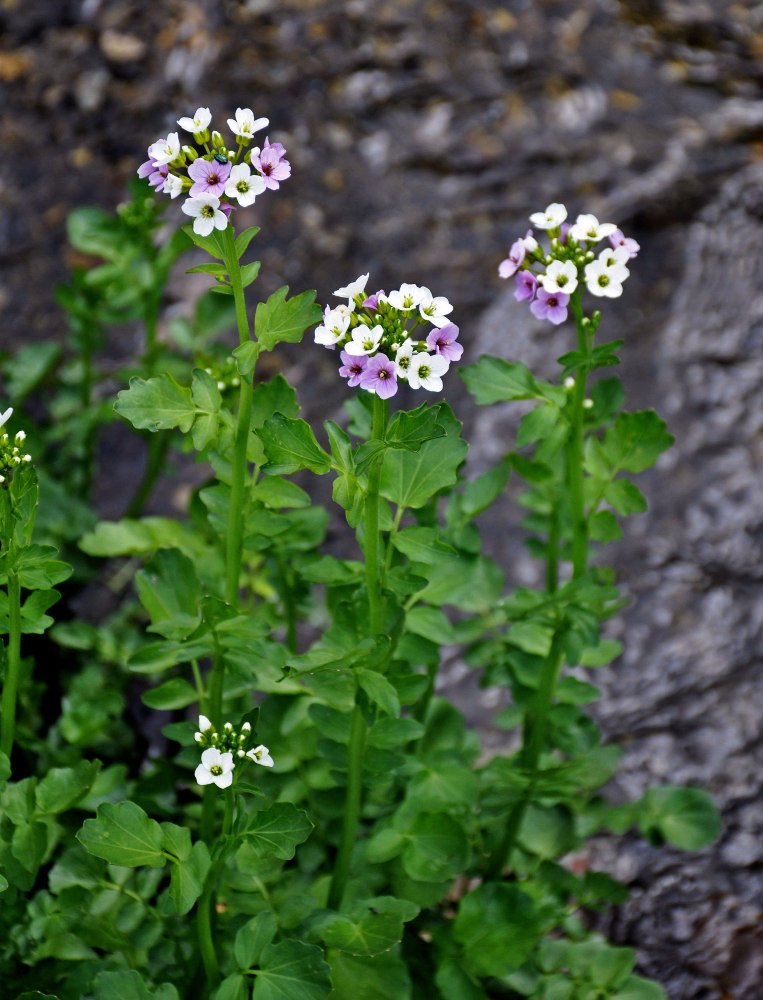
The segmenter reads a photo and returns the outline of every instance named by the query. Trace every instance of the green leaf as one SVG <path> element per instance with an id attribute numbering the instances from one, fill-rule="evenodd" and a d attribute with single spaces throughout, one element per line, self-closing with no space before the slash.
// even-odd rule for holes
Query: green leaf
<path id="1" fill-rule="evenodd" d="M 453 878 L 462 871 L 467 861 L 468 853 L 468 843 L 462 827 L 458 822 L 446 813 L 422 813 L 417 815 L 407 833 L 408 841 L 403 851 L 402 859 L 406 874 L 414 880 L 426 882 L 437 882 Z"/>
<path id="2" fill-rule="evenodd" d="M 519 621 L 512 624 L 507 633 L 507 640 L 513 645 L 529 653 L 544 657 L 549 655 L 554 635 L 554 629 L 552 625 L 530 620 L 531 621 Z"/>
<path id="3" fill-rule="evenodd" d="M 294 857 L 296 846 L 305 841 L 313 830 L 313 824 L 305 812 L 295 807 L 292 803 L 278 802 L 257 813 L 245 831 L 244 837 L 260 858 L 272 855 L 282 860 L 289 860 Z"/>
<path id="4" fill-rule="evenodd" d="M 139 972 L 132 970 L 123 969 L 118 971 L 106 971 L 99 973 L 95 980 L 93 991 L 93 1000 L 113 1000 L 117 997 L 121 1000 L 154 1000 L 153 993 L 149 990 Z"/>
<path id="5" fill-rule="evenodd" d="M 398 695 L 396 690 L 389 680 L 376 670 L 358 667 L 355 671 L 355 675 L 359 684 L 371 701 L 379 706 L 387 715 L 398 716 L 400 712 L 400 705 Z"/>
<path id="6" fill-rule="evenodd" d="M 602 447 L 612 467 L 616 470 L 639 472 L 651 467 L 662 452 L 672 445 L 674 438 L 666 430 L 666 424 L 652 409 L 633 413 L 620 413 L 613 428 L 609 428 L 605 433 L 602 443 Z"/>
<path id="7" fill-rule="evenodd" d="M 333 951 L 329 953 L 333 989 L 329 996 L 329 1000 L 411 1000 L 411 985 L 407 966 L 398 953 L 398 948 L 371 958 L 365 957 L 353 956 L 345 952 Z"/>
<path id="8" fill-rule="evenodd" d="M 460 369 L 459 373 L 466 384 L 468 390 L 474 397 L 477 404 L 484 405 L 502 401 L 537 398 L 538 394 L 537 383 L 528 368 L 520 362 L 510 363 L 503 360 L 483 355 L 477 362 Z"/>
<path id="9" fill-rule="evenodd" d="M 128 867 L 147 865 L 154 867 L 164 867 L 166 859 L 162 851 L 162 832 L 159 823 L 149 818 L 138 805 L 128 800 L 115 804 L 106 802 L 99 806 L 96 819 L 86 820 L 76 837 L 88 852 L 111 863 Z"/>
<path id="10" fill-rule="evenodd" d="M 241 344 L 232 352 L 236 362 L 236 366 L 239 373 L 242 378 L 248 380 L 252 379 L 261 348 L 258 342 L 249 340 Z"/>
<path id="11" fill-rule="evenodd" d="M 392 543 L 395 548 L 404 554 L 413 562 L 421 562 L 427 564 L 437 563 L 456 554 L 455 549 L 440 540 L 438 532 L 435 528 L 415 526 L 403 529 L 393 536 Z"/>
<path id="12" fill-rule="evenodd" d="M 201 236 L 194 232 L 192 224 L 190 224 L 182 227 L 182 231 L 192 240 L 195 245 L 206 251 L 209 255 L 223 261 L 225 255 L 218 232 L 215 229 L 210 236 L 206 237 Z"/>
<path id="13" fill-rule="evenodd" d="M 199 698 L 198 692 L 187 680 L 177 677 L 169 680 L 154 688 L 143 693 L 140 698 L 147 707 L 159 710 L 172 710 L 186 707 L 197 702 Z"/>
<path id="14" fill-rule="evenodd" d="M 392 419 L 385 435 L 385 441 L 391 448 L 402 448 L 416 451 L 426 441 L 445 435 L 445 430 L 437 423 L 440 407 L 425 403 L 412 411 L 398 411 Z"/>
<path id="15" fill-rule="evenodd" d="M 255 325 L 256 337 L 263 350 L 271 351 L 279 342 L 299 343 L 307 328 L 319 322 L 322 314 L 320 306 L 315 303 L 315 291 L 308 291 L 287 300 L 288 286 L 283 286 L 271 295 L 267 301 L 258 305 L 255 317 Z"/>
<path id="16" fill-rule="evenodd" d="M 425 442 L 417 452 L 390 450 L 385 454 L 381 469 L 380 494 L 387 499 L 404 507 L 418 508 L 423 506 L 441 490 L 455 483 L 458 469 L 465 457 L 469 447 L 463 439 L 447 436 Z"/>
<path id="17" fill-rule="evenodd" d="M 198 614 L 198 603 L 201 598 L 201 585 L 198 579 L 194 563 L 185 555 L 176 548 L 163 548 L 158 550 L 145 567 L 136 574 L 135 579 L 141 602 L 149 614 L 153 624 L 171 619 L 181 613 L 196 618 Z"/>
<path id="18" fill-rule="evenodd" d="M 179 385 L 171 375 L 166 374 L 146 380 L 137 377 L 130 380 L 129 388 L 118 393 L 114 409 L 129 421 L 135 428 L 153 431 L 178 427 L 184 434 L 191 429 L 196 413 L 190 389 Z"/>
<path id="19" fill-rule="evenodd" d="M 464 486 L 461 502 L 461 511 L 466 518 L 473 518 L 486 509 L 496 499 L 502 494 L 507 484 L 511 469 L 511 465 L 508 461 L 504 460 Z"/>
<path id="20" fill-rule="evenodd" d="M 647 502 L 640 490 L 633 483 L 626 479 L 620 478 L 608 484 L 604 491 L 604 498 L 621 516 L 628 516 L 634 513 L 641 513 L 647 511 Z"/>
<path id="21" fill-rule="evenodd" d="M 203 841 L 197 841 L 193 846 L 189 856 L 181 860 L 173 861 L 169 893 L 178 914 L 182 915 L 188 913 L 202 894 L 205 880 L 211 865 L 211 860 L 208 848 Z"/>
<path id="22" fill-rule="evenodd" d="M 193 435 L 194 447 L 200 451 L 209 445 L 217 435 L 222 398 L 215 379 L 205 371 L 196 368 L 193 373 L 191 391 L 196 410 L 196 418 L 193 428 Z"/>
<path id="23" fill-rule="evenodd" d="M 488 883 L 467 894 L 461 901 L 458 914 L 453 925 L 453 937 L 464 946 L 467 969 L 477 976 L 505 976 L 519 968 L 536 946 L 541 930 L 532 899 L 514 885 L 506 883 Z"/>
<path id="24" fill-rule="evenodd" d="M 255 281 L 259 273 L 261 265 L 259 261 L 254 261 L 241 267 L 241 275 L 242 287 L 246 288 Z"/>
<path id="25" fill-rule="evenodd" d="M 3 381 L 7 400 L 15 407 L 42 381 L 61 355 L 61 346 L 51 342 L 29 343 L 14 354 L 12 363 L 5 366 L 3 372 Z"/>
<path id="26" fill-rule="evenodd" d="M 454 957 L 446 957 L 438 966 L 435 982 L 444 1000 L 488 1000 L 487 996 L 480 987 L 477 980 L 470 976 L 461 966 L 458 960 Z"/>
<path id="27" fill-rule="evenodd" d="M 249 983 L 247 977 L 238 973 L 236 973 L 225 978 L 212 996 L 212 1000 L 249 1000 L 250 996 Z"/>
<path id="28" fill-rule="evenodd" d="M 259 233 L 261 227 L 250 227 L 238 234 L 235 240 L 235 249 L 236 259 L 240 259 L 245 252 L 253 238 Z"/>
<path id="29" fill-rule="evenodd" d="M 545 860 L 551 860 L 562 856 L 571 851 L 577 842 L 574 826 L 573 818 L 566 806 L 541 806 L 530 802 L 525 811 L 517 838 L 521 846 L 530 853 Z"/>
<path id="30" fill-rule="evenodd" d="M 271 943 L 277 932 L 276 919 L 270 911 L 262 911 L 237 930 L 234 942 L 234 955 L 239 968 L 245 970 L 259 964 L 261 955 L 264 948 Z"/>
<path id="31" fill-rule="evenodd" d="M 378 718 L 367 734 L 367 746 L 372 747 L 391 749 L 401 747 L 413 740 L 421 739 L 425 731 L 423 724 L 414 719 L 408 717 L 402 718 L 396 718 L 388 715 Z"/>
<path id="32" fill-rule="evenodd" d="M 259 431 L 266 452 L 267 464 L 264 469 L 267 475 L 288 474 L 304 469 L 308 469 L 319 475 L 327 473 L 331 467 L 330 457 L 318 444 L 310 426 L 303 420 L 290 418 L 277 412 L 272 418 L 266 420 L 264 427 Z"/>
<path id="33" fill-rule="evenodd" d="M 324 960 L 321 949 L 298 940 L 286 940 L 269 944 L 263 950 L 251 1000 L 325 1000 L 331 990 L 330 969 Z"/>
<path id="34" fill-rule="evenodd" d="M 300 508 L 309 507 L 311 502 L 309 494 L 294 483 L 275 476 L 269 476 L 260 480 L 251 492 L 252 496 L 267 506 L 277 508 Z"/>
<path id="35" fill-rule="evenodd" d="M 654 982 L 637 976 L 629 976 L 616 993 L 610 995 L 610 1000 L 667 1000 L 667 995 L 660 985 Z"/>
<path id="36" fill-rule="evenodd" d="M 621 538 L 623 533 L 621 528 L 614 515 L 608 511 L 602 509 L 589 518 L 589 530 L 590 538 L 595 541 L 604 543 L 617 540 Z"/>
<path id="37" fill-rule="evenodd" d="M 666 786 L 649 789 L 643 799 L 643 807 L 639 816 L 639 827 L 644 835 L 665 839 L 677 847 L 689 851 L 699 850 L 712 842 L 721 831 L 722 823 L 718 809 L 708 793 L 700 788 Z"/>
<path id="38" fill-rule="evenodd" d="M 252 419 L 251 424 L 254 429 L 262 427 L 266 420 L 279 413 L 287 417 L 296 418 L 299 414 L 299 405 L 297 401 L 295 389 L 288 383 L 282 375 L 278 374 L 268 382 L 259 384 L 254 388 L 252 403 Z"/>
<path id="39" fill-rule="evenodd" d="M 453 644 L 456 640 L 455 632 L 451 623 L 440 609 L 424 606 L 419 606 L 413 608 L 406 613 L 406 628 L 415 634 L 422 636 L 439 645 L 448 644 Z"/>
<path id="40" fill-rule="evenodd" d="M 388 951 L 402 939 L 404 923 L 413 919 L 419 914 L 419 908 L 409 901 L 386 896 L 352 901 L 342 913 L 334 915 L 329 921 L 321 926 L 321 938 L 328 947 L 362 956 L 373 956 Z"/>
<path id="41" fill-rule="evenodd" d="M 71 808 L 91 787 L 100 769 L 100 762 L 96 761 L 91 762 L 82 760 L 75 767 L 51 769 L 38 784 L 35 791 L 36 808 L 43 814 L 57 814 Z"/>
<path id="42" fill-rule="evenodd" d="M 117 522 L 102 521 L 98 523 L 93 531 L 86 533 L 80 542 L 80 548 L 88 555 L 106 557 L 139 554 L 174 545 L 195 555 L 199 552 L 199 541 L 192 529 L 170 518 L 158 517 L 148 517 L 140 520 L 124 519 Z"/>
<path id="43" fill-rule="evenodd" d="M 518 449 L 547 436 L 559 419 L 560 412 L 558 407 L 547 404 L 540 404 L 528 412 L 521 420 L 516 439 Z"/>

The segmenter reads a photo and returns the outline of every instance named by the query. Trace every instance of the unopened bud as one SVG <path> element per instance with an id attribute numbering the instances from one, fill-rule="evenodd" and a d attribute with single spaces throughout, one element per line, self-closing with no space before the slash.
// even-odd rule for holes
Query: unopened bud
<path id="1" fill-rule="evenodd" d="M 583 401 L 582 406 L 586 409 L 592 409 L 594 405 L 594 401 L 590 398 L 586 397 Z"/>
<path id="2" fill-rule="evenodd" d="M 575 385 L 575 379 L 571 376 L 569 376 L 564 379 L 563 385 L 565 389 L 571 390 Z"/>
<path id="3" fill-rule="evenodd" d="M 195 161 L 199 155 L 198 151 L 194 148 L 185 144 L 182 148 L 183 153 L 186 155 L 187 159 L 191 162 Z"/>
<path id="4" fill-rule="evenodd" d="M 225 149 L 223 138 L 220 132 L 216 130 L 214 130 L 211 135 L 211 143 L 213 147 L 217 150 L 221 150 Z"/>

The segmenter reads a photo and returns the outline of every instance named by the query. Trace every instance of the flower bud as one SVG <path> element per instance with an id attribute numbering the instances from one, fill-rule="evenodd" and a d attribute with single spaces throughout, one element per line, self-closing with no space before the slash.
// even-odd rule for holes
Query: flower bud
<path id="1" fill-rule="evenodd" d="M 184 145 L 182 148 L 183 153 L 185 154 L 189 162 L 193 162 L 198 158 L 199 154 L 197 150 L 190 146 Z"/>
<path id="2" fill-rule="evenodd" d="M 583 401 L 582 405 L 584 409 L 592 409 L 594 405 L 594 401 L 590 397 L 586 397 Z"/>
<path id="3" fill-rule="evenodd" d="M 222 135 L 218 130 L 214 130 L 211 135 L 211 144 L 215 150 L 224 150 L 225 146 Z"/>
<path id="4" fill-rule="evenodd" d="M 575 384 L 575 380 L 572 376 L 568 376 L 563 380 L 563 385 L 565 389 L 570 390 L 574 388 Z"/>

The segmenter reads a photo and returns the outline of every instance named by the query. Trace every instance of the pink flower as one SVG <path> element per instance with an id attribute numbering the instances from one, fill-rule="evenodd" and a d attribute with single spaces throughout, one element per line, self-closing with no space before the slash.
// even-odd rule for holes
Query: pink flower
<path id="1" fill-rule="evenodd" d="M 260 172 L 267 188 L 277 190 L 281 182 L 289 177 L 291 173 L 291 167 L 288 161 L 284 158 L 285 150 L 282 144 L 278 143 L 270 144 L 266 136 L 264 147 L 259 154 L 251 153 L 251 166 Z"/>
<path id="2" fill-rule="evenodd" d="M 625 237 L 623 233 L 620 229 L 616 229 L 609 237 L 610 244 L 615 251 L 619 247 L 625 248 L 630 258 L 635 258 L 640 250 L 640 244 L 634 239 Z"/>
<path id="3" fill-rule="evenodd" d="M 506 279 L 515 274 L 521 265 L 525 257 L 527 249 L 523 239 L 519 239 L 511 246 L 508 258 L 500 262 L 498 272 L 501 278 Z"/>
<path id="4" fill-rule="evenodd" d="M 384 298 L 386 295 L 385 290 L 381 289 L 367 298 L 362 302 L 361 306 L 372 311 L 378 311 L 378 307 L 379 297 Z"/>
<path id="5" fill-rule="evenodd" d="M 188 170 L 188 175 L 194 182 L 189 193 L 191 197 L 195 198 L 201 195 L 211 195 L 220 199 L 224 194 L 226 185 L 231 169 L 230 161 L 220 162 L 215 158 L 208 160 L 200 158 L 192 163 Z"/>
<path id="6" fill-rule="evenodd" d="M 530 305 L 531 312 L 538 318 L 547 319 L 555 325 L 562 323 L 567 317 L 567 307 L 569 300 L 569 295 L 561 292 L 549 292 L 540 286 L 537 291 L 537 298 Z"/>
<path id="7" fill-rule="evenodd" d="M 360 374 L 359 383 L 360 387 L 385 399 L 394 396 L 398 389 L 395 371 L 395 364 L 384 353 L 378 353 L 368 361 L 364 371 Z"/>
<path id="8" fill-rule="evenodd" d="M 352 356 L 341 350 L 340 357 L 344 365 L 339 370 L 339 375 L 348 379 L 348 387 L 354 387 L 358 385 L 361 377 L 367 366 L 368 360 L 367 356 Z"/>
<path id="9" fill-rule="evenodd" d="M 517 273 L 515 277 L 516 289 L 514 293 L 515 299 L 520 302 L 527 300 L 531 302 L 535 297 L 539 283 L 536 276 L 531 272 L 526 270 Z"/>
<path id="10" fill-rule="evenodd" d="M 166 181 L 169 172 L 169 168 L 167 164 L 156 164 L 150 158 L 138 168 L 137 173 L 140 178 L 147 178 L 151 187 L 161 189 Z"/>
<path id="11" fill-rule="evenodd" d="M 463 346 L 456 342 L 460 329 L 453 323 L 449 323 L 441 328 L 432 330 L 426 338 L 428 348 L 448 361 L 458 361 L 463 353 Z"/>

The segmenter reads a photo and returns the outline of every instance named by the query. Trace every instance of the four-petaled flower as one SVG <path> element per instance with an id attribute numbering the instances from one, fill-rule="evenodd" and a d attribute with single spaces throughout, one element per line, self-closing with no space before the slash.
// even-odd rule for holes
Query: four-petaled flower
<path id="1" fill-rule="evenodd" d="M 250 139 L 255 132 L 267 127 L 270 121 L 266 118 L 259 118 L 255 120 L 253 113 L 250 108 L 237 108 L 234 119 L 228 119 L 227 124 L 233 133 L 243 139 Z"/>
<path id="2" fill-rule="evenodd" d="M 424 294 L 429 289 L 424 289 L 417 285 L 408 283 L 403 283 L 398 290 L 393 291 L 387 296 L 387 300 L 393 308 L 403 311 L 409 311 L 417 307 L 424 300 Z"/>
<path id="3" fill-rule="evenodd" d="M 226 159 L 220 163 L 215 157 L 211 160 L 199 158 L 192 163 L 188 170 L 188 174 L 193 182 L 189 193 L 192 198 L 197 198 L 202 195 L 211 195 L 219 198 L 226 193 L 226 186 L 231 170 L 231 163 Z"/>
<path id="4" fill-rule="evenodd" d="M 385 399 L 394 396 L 398 389 L 396 377 L 395 363 L 382 353 L 378 353 L 370 359 L 360 377 L 359 382 L 360 387 Z"/>
<path id="5" fill-rule="evenodd" d="M 450 321 L 447 317 L 453 311 L 453 307 L 446 297 L 442 296 L 433 296 L 429 288 L 423 287 L 421 290 L 421 298 L 418 304 L 419 313 L 424 320 L 439 328 L 446 326 Z"/>
<path id="6" fill-rule="evenodd" d="M 354 387 L 359 385 L 361 377 L 368 363 L 368 358 L 366 355 L 356 356 L 349 355 L 346 351 L 341 351 L 340 355 L 343 365 L 339 369 L 339 375 L 348 379 L 348 387 Z"/>
<path id="7" fill-rule="evenodd" d="M 345 286 L 343 286 L 333 292 L 334 297 L 347 298 L 351 307 L 356 296 L 364 292 L 369 276 L 370 272 L 360 276 L 352 282 Z"/>
<path id="8" fill-rule="evenodd" d="M 184 117 L 177 120 L 177 124 L 186 131 L 193 133 L 202 133 L 208 128 L 211 122 L 211 113 L 209 108 L 200 107 L 196 111 L 193 117 Z"/>
<path id="9" fill-rule="evenodd" d="M 194 218 L 193 231 L 198 235 L 205 237 L 210 235 L 214 229 L 224 230 L 227 226 L 228 220 L 225 214 L 221 209 L 219 199 L 211 195 L 203 195 L 197 198 L 188 198 L 182 206 L 182 212 Z"/>
<path id="10" fill-rule="evenodd" d="M 567 217 L 567 209 L 562 203 L 552 203 L 546 207 L 544 212 L 535 213 L 530 216 L 530 220 L 535 227 L 546 230 L 553 230 L 558 229 Z"/>
<path id="11" fill-rule="evenodd" d="M 235 198 L 241 207 L 245 207 L 253 204 L 257 196 L 265 191 L 266 187 L 265 181 L 257 174 L 252 174 L 249 165 L 245 163 L 241 163 L 232 166 L 225 188 L 225 195 L 229 198 Z"/>
<path id="12" fill-rule="evenodd" d="M 323 323 L 316 328 L 314 334 L 315 343 L 332 348 L 343 338 L 349 327 L 351 319 L 351 311 L 348 306 L 341 304 L 333 310 L 328 305 L 324 311 Z"/>
<path id="13" fill-rule="evenodd" d="M 627 251 L 629 258 L 635 258 L 640 250 L 640 246 L 636 239 L 625 237 L 620 229 L 616 229 L 610 234 L 609 239 L 611 244 L 614 249 L 621 247 Z"/>
<path id="14" fill-rule="evenodd" d="M 530 271 L 525 270 L 516 274 L 515 279 L 516 286 L 514 296 L 517 301 L 532 301 L 535 297 L 539 283 L 537 277 Z"/>
<path id="15" fill-rule="evenodd" d="M 171 163 L 180 154 L 180 144 L 178 132 L 168 134 L 167 139 L 159 140 L 151 145 L 148 149 L 149 159 L 157 166 Z"/>
<path id="16" fill-rule="evenodd" d="M 531 312 L 538 318 L 547 319 L 555 325 L 562 323 L 567 317 L 567 307 L 569 300 L 569 295 L 561 292 L 550 292 L 541 286 L 537 291 L 537 295 L 530 305 Z"/>
<path id="17" fill-rule="evenodd" d="M 234 766 L 232 752 L 221 753 L 216 747 L 210 747 L 202 752 L 201 761 L 195 771 L 196 781 L 201 785 L 215 784 L 221 788 L 228 788 L 232 783 Z"/>
<path id="18" fill-rule="evenodd" d="M 408 382 L 411 388 L 416 389 L 421 388 L 431 391 L 438 392 L 442 390 L 442 375 L 446 373 L 449 367 L 449 361 L 442 355 L 422 353 L 413 354 L 408 370 Z"/>
<path id="19" fill-rule="evenodd" d="M 280 186 L 280 182 L 287 179 L 291 174 L 291 165 L 284 157 L 285 151 L 283 145 L 279 143 L 270 144 L 267 136 L 262 150 L 258 153 L 253 151 L 251 157 L 252 166 L 259 171 L 266 187 L 272 190 L 277 190 Z"/>
<path id="20" fill-rule="evenodd" d="M 598 219 L 592 214 L 582 214 L 577 217 L 575 224 L 571 226 L 569 231 L 568 236 L 580 242 L 597 242 L 614 233 L 617 227 L 611 223 L 599 223 Z"/>
<path id="21" fill-rule="evenodd" d="M 545 274 L 539 276 L 538 278 L 547 292 L 563 292 L 569 295 L 575 290 L 578 284 L 577 268 L 571 260 L 565 261 L 554 260 L 547 268 Z"/>
<path id="22" fill-rule="evenodd" d="M 375 352 L 379 345 L 384 332 L 382 325 L 377 325 L 372 328 L 365 326 L 357 326 L 353 331 L 352 340 L 347 343 L 345 347 L 346 352 L 352 356 L 367 355 L 371 355 Z"/>
<path id="23" fill-rule="evenodd" d="M 608 264 L 607 260 L 600 258 L 586 265 L 585 270 L 585 281 L 588 289 L 594 296 L 616 298 L 622 294 L 622 284 L 629 275 L 628 269 L 622 264 L 614 263 Z"/>
<path id="24" fill-rule="evenodd" d="M 459 360 L 463 353 L 463 345 L 456 342 L 459 334 L 459 329 L 454 323 L 449 323 L 444 326 L 431 331 L 426 338 L 426 343 L 429 348 L 449 362 Z"/>
<path id="25" fill-rule="evenodd" d="M 517 239 L 511 247 L 507 258 L 500 262 L 498 271 L 500 278 L 507 279 L 517 272 L 525 258 L 527 251 L 526 245 L 524 239 Z"/>
<path id="26" fill-rule="evenodd" d="M 249 750 L 245 755 L 256 763 L 268 767 L 272 767 L 274 762 L 269 752 L 268 748 L 261 744 L 260 745 Z"/>

